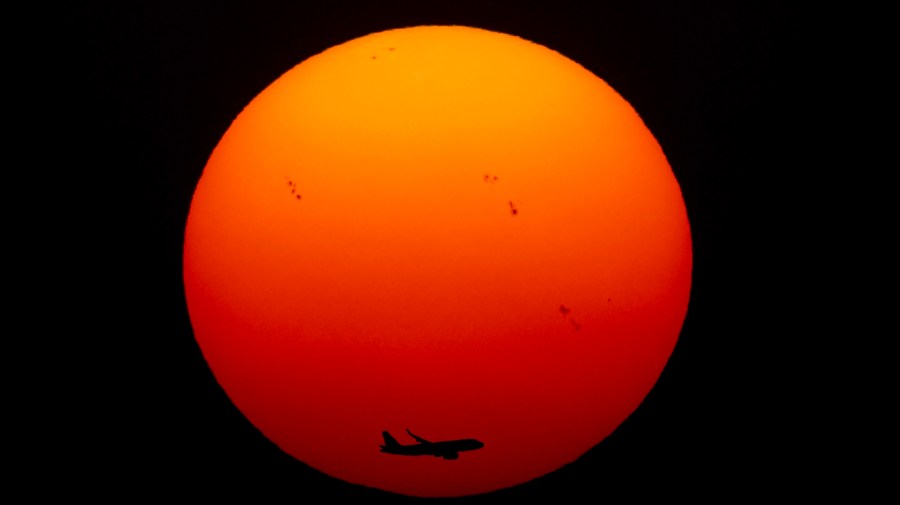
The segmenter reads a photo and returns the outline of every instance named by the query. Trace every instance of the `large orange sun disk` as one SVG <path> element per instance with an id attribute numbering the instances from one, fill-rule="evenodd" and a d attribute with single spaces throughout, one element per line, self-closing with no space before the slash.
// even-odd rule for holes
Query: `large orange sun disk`
<path id="1" fill-rule="evenodd" d="M 631 106 L 602 80 L 557 52 L 514 36 L 459 26 L 424 26 L 376 33 L 338 45 L 297 65 L 259 94 L 237 117 L 214 150 L 196 188 L 187 223 L 184 248 L 184 282 L 193 332 L 214 376 L 241 412 L 267 437 L 287 453 L 334 478 L 399 493 L 422 496 L 461 496 L 516 485 L 560 468 L 603 440 L 636 408 L 656 382 L 677 341 L 688 306 L 692 261 L 690 230 L 679 186 L 658 143 Z M 405 428 L 428 440 L 479 439 L 485 446 L 450 460 L 429 456 L 400 456 L 379 452 L 384 429 L 408 445 Z"/>

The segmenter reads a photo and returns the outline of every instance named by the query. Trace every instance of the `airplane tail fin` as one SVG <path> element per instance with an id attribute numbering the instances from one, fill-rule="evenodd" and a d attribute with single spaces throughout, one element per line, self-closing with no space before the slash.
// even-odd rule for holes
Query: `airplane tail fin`
<path id="1" fill-rule="evenodd" d="M 382 435 L 385 443 L 381 447 L 382 451 L 388 450 L 394 448 L 400 447 L 399 442 L 387 431 L 383 431 Z"/>

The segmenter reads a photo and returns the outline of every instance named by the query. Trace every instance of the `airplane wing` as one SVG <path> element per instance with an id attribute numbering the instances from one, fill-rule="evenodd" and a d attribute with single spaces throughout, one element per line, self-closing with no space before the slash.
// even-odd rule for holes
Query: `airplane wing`
<path id="1" fill-rule="evenodd" d="M 406 430 L 409 435 L 413 438 L 420 443 L 425 444 L 430 444 L 431 442 L 415 435 L 407 428 Z"/>

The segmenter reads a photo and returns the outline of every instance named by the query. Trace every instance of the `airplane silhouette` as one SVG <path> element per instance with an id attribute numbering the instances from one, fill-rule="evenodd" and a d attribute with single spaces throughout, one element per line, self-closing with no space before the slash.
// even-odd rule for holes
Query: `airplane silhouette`
<path id="1" fill-rule="evenodd" d="M 402 445 L 387 431 L 382 432 L 385 444 L 380 446 L 381 452 L 395 455 L 414 456 L 430 455 L 448 460 L 455 460 L 459 458 L 458 452 L 476 450 L 481 448 L 485 445 L 480 441 L 473 439 L 466 439 L 435 442 L 431 442 L 413 434 L 407 429 L 407 433 L 419 443 L 412 445 Z"/>

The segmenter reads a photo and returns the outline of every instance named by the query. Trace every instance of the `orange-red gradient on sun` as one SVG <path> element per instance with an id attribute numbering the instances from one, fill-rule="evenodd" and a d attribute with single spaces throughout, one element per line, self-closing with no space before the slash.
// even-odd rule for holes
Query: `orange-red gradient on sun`
<path id="1" fill-rule="evenodd" d="M 189 312 L 196 338 L 218 382 L 245 416 L 285 452 L 335 478 L 399 493 L 423 496 L 460 496 L 516 485 L 562 467 L 604 439 L 639 405 L 659 376 L 676 343 L 688 306 L 692 261 L 689 225 L 679 186 L 658 143 L 629 104 L 601 79 L 554 51 L 513 36 L 473 28 L 429 26 L 379 32 L 336 46 L 297 65 L 267 88 L 242 111 L 213 151 L 194 194 L 185 234 L 184 279 Z M 383 429 L 403 443 L 414 443 L 404 428 L 432 441 L 475 437 L 486 445 L 455 460 L 379 453 Z"/>

